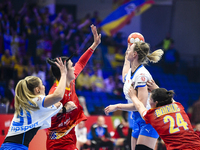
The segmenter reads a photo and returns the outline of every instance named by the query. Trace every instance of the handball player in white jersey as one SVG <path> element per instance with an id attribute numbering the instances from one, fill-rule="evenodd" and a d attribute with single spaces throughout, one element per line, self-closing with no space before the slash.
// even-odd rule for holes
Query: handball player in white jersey
<path id="1" fill-rule="evenodd" d="M 148 109 L 150 109 L 149 100 L 149 94 L 148 90 L 147 85 L 146 86 L 147 81 L 151 80 L 152 78 L 150 74 L 146 68 L 143 65 L 148 63 L 148 61 L 155 63 L 156 63 L 160 60 L 162 55 L 163 55 L 163 51 L 161 50 L 157 50 L 152 53 L 150 53 L 150 48 L 148 44 L 142 41 L 137 41 L 139 42 L 135 42 L 132 44 L 128 43 L 128 47 L 126 53 L 125 60 L 122 72 L 122 75 L 124 84 L 123 91 L 128 102 L 128 104 L 120 104 L 110 105 L 104 109 L 107 116 L 109 112 L 112 112 L 117 110 L 132 111 L 132 118 L 133 122 L 132 127 L 132 135 L 131 144 L 132 150 L 153 150 L 156 144 L 157 139 L 159 136 L 155 130 L 150 124 L 146 124 L 138 112 L 135 108 L 128 94 L 128 89 L 129 91 L 130 86 L 132 86 L 137 90 L 137 94 L 138 98 L 144 105 Z"/>
<path id="2" fill-rule="evenodd" d="M 69 109 L 74 109 L 73 104 L 69 104 L 63 107 L 62 103 L 58 102 L 62 99 L 65 91 L 66 81 L 67 68 L 66 70 L 66 62 L 63 64 L 61 59 L 57 59 L 57 61 L 55 64 L 60 69 L 61 75 L 60 81 L 58 86 L 56 90 L 53 94 L 45 96 L 45 88 L 40 78 L 33 76 L 29 76 L 24 79 L 20 80 L 16 86 L 15 91 L 15 113 L 11 123 L 10 127 L 3 144 L 1 145 L 0 150 L 28 150 L 29 144 L 37 132 L 38 130 L 50 127 L 51 125 L 51 117 L 55 115 L 59 112 L 60 113 Z"/>

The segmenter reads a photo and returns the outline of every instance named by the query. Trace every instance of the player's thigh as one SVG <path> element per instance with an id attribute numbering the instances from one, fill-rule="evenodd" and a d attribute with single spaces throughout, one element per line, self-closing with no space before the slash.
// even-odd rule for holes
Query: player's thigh
<path id="1" fill-rule="evenodd" d="M 142 135 L 139 135 L 138 139 L 137 140 L 137 144 L 141 144 L 149 147 L 150 148 L 154 149 L 157 141 L 157 138 L 150 137 Z"/>
<path id="2" fill-rule="evenodd" d="M 137 138 L 134 138 L 132 135 L 131 137 L 131 150 L 135 150 L 135 147 L 137 142 Z"/>

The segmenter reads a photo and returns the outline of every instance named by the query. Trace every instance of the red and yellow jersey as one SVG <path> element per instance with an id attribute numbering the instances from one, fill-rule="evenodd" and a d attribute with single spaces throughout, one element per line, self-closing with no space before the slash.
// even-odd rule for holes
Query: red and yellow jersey
<path id="1" fill-rule="evenodd" d="M 143 116 L 144 120 L 145 118 L 146 123 L 150 123 L 158 133 L 165 143 L 168 150 L 173 150 L 177 149 L 181 150 L 186 149 L 194 149 L 198 150 L 200 147 L 200 139 L 194 131 L 187 115 L 184 110 L 184 108 L 180 103 L 176 102 L 160 107 L 148 110 Z"/>
<path id="2" fill-rule="evenodd" d="M 73 80 L 70 85 L 70 87 L 66 87 L 64 96 L 62 100 L 60 101 L 63 105 L 64 106 L 67 102 L 71 101 L 74 102 L 77 107 L 77 108 L 72 111 L 68 113 L 63 114 L 52 117 L 51 126 L 52 127 L 47 130 L 48 140 L 52 140 L 59 139 L 62 141 L 68 142 L 68 144 L 73 144 L 77 141 L 71 140 L 73 139 L 67 138 L 70 136 L 65 136 L 69 133 L 70 134 L 75 134 L 74 131 L 74 127 L 79 123 L 82 121 L 87 119 L 83 112 L 83 108 L 82 107 L 79 103 L 79 101 L 75 91 L 75 80 L 74 80 Z M 92 49 L 88 49 L 81 57 L 77 63 L 76 63 L 74 69 L 75 67 L 74 75 L 75 73 L 75 79 L 78 78 L 77 77 L 83 69 L 91 56 L 93 52 L 93 50 Z M 49 92 L 49 94 L 52 94 L 55 90 L 57 88 L 58 82 L 59 81 L 56 81 L 51 88 Z M 62 145 L 61 142 L 60 145 Z M 47 144 L 48 146 L 48 141 Z"/>

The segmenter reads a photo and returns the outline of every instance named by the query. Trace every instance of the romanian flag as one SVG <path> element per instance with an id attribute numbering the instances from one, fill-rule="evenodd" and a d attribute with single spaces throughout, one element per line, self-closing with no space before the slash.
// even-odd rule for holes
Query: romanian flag
<path id="1" fill-rule="evenodd" d="M 137 15 L 139 15 L 145 11 L 149 8 L 150 8 L 153 3 L 154 5 L 154 0 L 133 0 L 121 6 L 104 19 L 100 24 L 100 25 L 102 29 L 108 36 L 112 36 L 113 35 L 117 32 L 130 21 L 131 18 Z"/>

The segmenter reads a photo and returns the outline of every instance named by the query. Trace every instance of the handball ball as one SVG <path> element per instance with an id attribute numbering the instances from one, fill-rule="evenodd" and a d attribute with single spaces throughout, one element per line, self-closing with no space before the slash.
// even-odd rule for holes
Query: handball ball
<path id="1" fill-rule="evenodd" d="M 131 45 L 136 42 L 145 42 L 143 35 L 137 32 L 133 32 L 135 33 L 131 33 L 128 37 L 128 43 L 132 44 Z"/>

